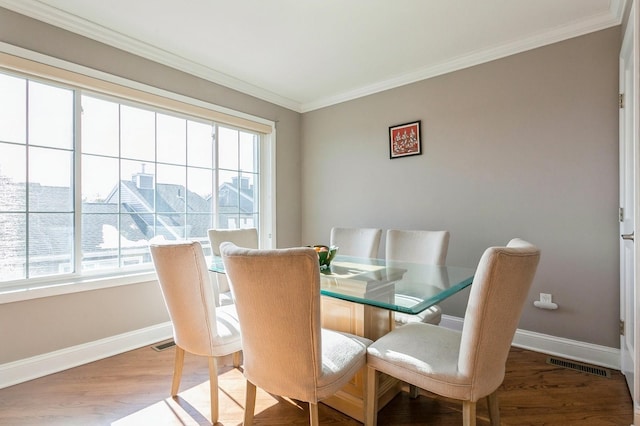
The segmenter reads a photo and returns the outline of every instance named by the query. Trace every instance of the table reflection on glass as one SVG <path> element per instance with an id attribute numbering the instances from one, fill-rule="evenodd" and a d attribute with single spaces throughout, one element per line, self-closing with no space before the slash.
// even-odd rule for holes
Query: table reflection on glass
<path id="1" fill-rule="evenodd" d="M 379 259 L 372 259 L 337 256 L 329 268 L 321 271 L 321 295 L 409 314 L 417 314 L 471 285 L 475 271 L 473 268 L 429 265 Z"/>

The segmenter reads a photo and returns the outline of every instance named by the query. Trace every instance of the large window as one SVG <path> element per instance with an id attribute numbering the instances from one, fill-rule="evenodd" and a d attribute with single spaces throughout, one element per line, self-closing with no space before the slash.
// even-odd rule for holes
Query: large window
<path id="1" fill-rule="evenodd" d="M 150 241 L 188 239 L 200 240 L 208 253 L 207 229 L 260 227 L 260 151 L 262 134 L 188 114 L 15 74 L 0 72 L 0 223 L 0 283 L 100 273 L 115 274 L 138 269 L 152 269 L 147 245 Z"/>

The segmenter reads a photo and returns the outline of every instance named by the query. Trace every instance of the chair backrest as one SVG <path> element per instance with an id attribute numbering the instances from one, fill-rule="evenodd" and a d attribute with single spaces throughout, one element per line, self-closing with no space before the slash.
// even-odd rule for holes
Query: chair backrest
<path id="1" fill-rule="evenodd" d="M 317 254 L 312 247 L 266 250 L 252 250 L 238 247 L 228 242 L 221 245 L 222 257 L 236 302 L 243 343 L 243 368 L 246 379 L 268 392 L 304 401 L 316 401 L 316 388 L 322 362 L 321 343 L 320 298 L 319 266 Z"/>
<path id="2" fill-rule="evenodd" d="M 476 386 L 471 392 L 481 396 L 489 394 L 501 384 L 504 378 L 506 361 L 521 314 L 540 259 L 540 249 L 522 239 L 513 239 L 504 247 L 489 247 L 484 253 L 479 262 L 472 286 L 464 319 L 458 363 L 458 369 L 461 374 L 468 377 L 474 376 L 473 382 Z"/>
<path id="3" fill-rule="evenodd" d="M 335 227 L 331 229 L 330 244 L 339 247 L 338 254 L 348 256 L 367 258 L 377 258 L 378 254 L 382 230 L 373 228 L 345 228 Z"/>
<path id="4" fill-rule="evenodd" d="M 257 249 L 258 247 L 258 234 L 256 228 L 246 228 L 242 229 L 208 229 L 208 235 L 211 245 L 212 253 L 216 256 L 220 256 L 220 252 L 219 247 L 222 242 L 229 241 L 240 247 L 252 248 Z"/>
<path id="5" fill-rule="evenodd" d="M 190 353 L 199 355 L 210 356 L 214 355 L 214 347 L 218 342 L 218 331 L 216 319 L 216 307 L 213 289 L 211 285 L 205 258 L 200 243 L 187 241 L 167 244 L 150 244 L 150 251 L 163 296 L 173 327 L 175 343 Z"/>
<path id="6" fill-rule="evenodd" d="M 446 260 L 450 236 L 449 231 L 405 230 L 387 230 L 386 239 L 385 255 L 387 260 L 392 260 L 435 265 L 444 265 Z"/>

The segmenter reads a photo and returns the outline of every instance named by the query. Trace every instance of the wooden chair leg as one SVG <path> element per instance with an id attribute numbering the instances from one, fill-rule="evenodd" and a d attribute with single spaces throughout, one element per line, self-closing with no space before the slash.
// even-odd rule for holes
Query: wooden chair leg
<path id="1" fill-rule="evenodd" d="M 184 349 L 176 345 L 175 348 L 175 352 L 174 371 L 171 390 L 171 396 L 174 397 L 176 396 L 178 392 L 182 374 L 184 361 L 185 351 Z"/>
<path id="2" fill-rule="evenodd" d="M 377 394 L 379 375 L 375 369 L 369 366 L 367 369 L 367 373 L 365 387 L 365 423 L 364 421 L 365 426 L 375 426 L 377 423 L 378 401 Z"/>
<path id="3" fill-rule="evenodd" d="M 490 420 L 492 426 L 499 426 L 500 424 L 499 401 L 498 403 L 497 391 L 495 391 L 486 397 L 487 399 L 488 408 L 489 412 Z"/>
<path id="4" fill-rule="evenodd" d="M 309 402 L 310 416 L 310 426 L 319 426 L 319 425 L 318 404 L 316 403 Z"/>
<path id="5" fill-rule="evenodd" d="M 463 426 L 476 426 L 476 403 L 469 401 L 463 401 Z"/>
<path id="6" fill-rule="evenodd" d="M 212 357 L 208 357 L 209 362 L 210 388 L 210 396 L 211 418 L 212 424 L 215 424 L 218 420 L 219 413 L 218 400 L 218 380 L 217 361 L 215 357 L 211 356 Z"/>
<path id="7" fill-rule="evenodd" d="M 411 399 L 415 399 L 418 398 L 419 394 L 419 389 L 417 386 L 409 384 L 409 396 Z"/>
<path id="8" fill-rule="evenodd" d="M 241 351 L 240 351 L 233 353 L 233 365 L 235 368 L 239 368 L 240 365 L 240 361 Z"/>
<path id="9" fill-rule="evenodd" d="M 245 402 L 244 417 L 243 426 L 252 426 L 253 422 L 255 408 L 256 396 L 256 386 L 248 380 L 246 382 L 246 391 Z"/>

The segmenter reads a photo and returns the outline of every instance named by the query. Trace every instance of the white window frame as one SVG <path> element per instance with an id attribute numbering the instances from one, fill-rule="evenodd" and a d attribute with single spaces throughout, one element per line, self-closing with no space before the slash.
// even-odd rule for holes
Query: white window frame
<path id="1" fill-rule="evenodd" d="M 260 144 L 260 209 L 259 238 L 261 248 L 276 248 L 276 130 L 274 121 L 269 120 L 199 100 L 65 61 L 5 43 L 0 42 L 0 68 L 14 71 L 24 74 L 66 84 L 70 86 L 121 98 L 204 118 L 208 118 L 221 124 L 243 128 L 261 133 Z M 55 277 L 46 277 L 27 280 L 16 285 L 0 287 L 0 304 L 124 285 L 143 283 L 156 280 L 155 272 L 150 271 L 98 276 L 82 275 L 71 278 L 60 279 Z"/>

